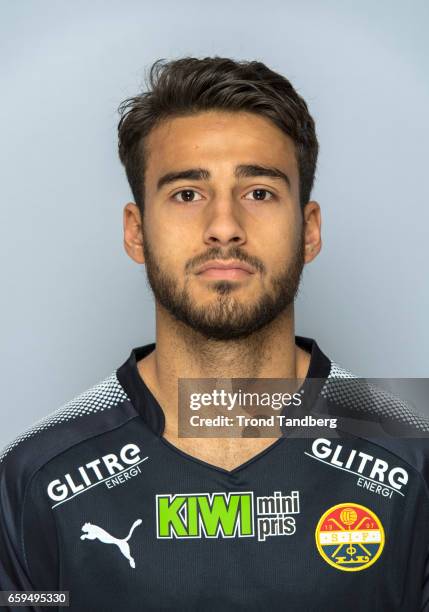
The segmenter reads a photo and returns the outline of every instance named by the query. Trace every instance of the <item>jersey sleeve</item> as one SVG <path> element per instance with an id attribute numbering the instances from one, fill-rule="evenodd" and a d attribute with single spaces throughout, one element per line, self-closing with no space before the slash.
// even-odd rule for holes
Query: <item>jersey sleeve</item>
<path id="1" fill-rule="evenodd" d="M 422 595 L 421 603 L 420 612 L 429 612 L 429 554 L 428 552 L 425 565 L 423 578 Z"/>
<path id="2" fill-rule="evenodd" d="M 54 520 L 51 514 L 41 502 L 42 498 L 38 490 L 37 473 L 33 474 L 30 461 L 26 460 L 24 469 L 21 455 L 17 460 L 13 456 L 0 463 L 0 591 L 18 591 L 57 590 L 58 572 L 57 544 Z M 44 609 L 38 606 L 20 606 L 19 610 L 38 611 Z M 18 610 L 16 606 L 1 607 L 1 610 Z M 49 610 L 56 609 L 50 606 Z"/>
<path id="3" fill-rule="evenodd" d="M 37 590 L 30 576 L 26 565 L 23 547 L 23 535 L 20 529 L 22 509 L 19 491 L 19 481 L 9 482 L 10 467 L 5 460 L 0 466 L 0 591 L 14 591 Z M 30 610 L 35 609 L 30 607 L 20 607 L 24 610 Z M 1 609 L 16 610 L 13 606 Z"/>
<path id="4" fill-rule="evenodd" d="M 3 483 L 2 482 L 0 512 L 0 590 L 35 590 L 34 586 L 27 570 L 20 540 L 21 540 L 19 532 L 16 527 L 16 520 L 19 514 L 19 510 L 12 507 Z"/>

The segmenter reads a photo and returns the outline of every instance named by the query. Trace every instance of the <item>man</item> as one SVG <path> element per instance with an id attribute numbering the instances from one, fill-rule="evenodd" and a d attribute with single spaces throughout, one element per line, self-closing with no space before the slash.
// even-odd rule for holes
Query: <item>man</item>
<path id="1" fill-rule="evenodd" d="M 314 123 L 306 104 L 287 79 L 261 64 L 216 57 L 154 63 L 148 90 L 122 103 L 118 150 L 135 199 L 124 208 L 124 246 L 131 259 L 144 266 L 156 301 L 156 342 L 133 349 L 127 360 L 108 377 L 32 427 L 4 450 L 0 467 L 0 587 L 4 590 L 68 590 L 72 610 L 344 610 L 412 611 L 429 610 L 426 561 L 429 536 L 427 445 L 425 438 L 410 439 L 415 431 L 428 431 L 429 423 L 412 415 L 405 405 L 380 392 L 357 397 L 353 385 L 342 396 L 334 378 L 355 385 L 352 375 L 329 359 L 313 339 L 295 335 L 294 304 L 304 264 L 310 263 L 321 250 L 321 214 L 319 204 L 310 198 L 319 150 Z M 284 431 L 277 437 L 179 436 L 179 382 L 185 379 L 297 379 L 310 397 L 306 405 L 313 413 L 346 415 L 353 423 L 362 413 L 370 424 L 401 422 L 410 436 L 406 441 L 398 436 L 379 438 L 351 431 L 341 442 L 326 433 L 300 437 Z"/>

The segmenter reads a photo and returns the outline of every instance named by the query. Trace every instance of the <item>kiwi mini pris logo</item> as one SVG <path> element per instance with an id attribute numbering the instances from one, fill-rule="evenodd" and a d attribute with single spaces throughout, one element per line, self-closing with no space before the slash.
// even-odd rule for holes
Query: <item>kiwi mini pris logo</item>
<path id="1" fill-rule="evenodd" d="M 244 492 L 230 492 L 171 494 L 156 494 L 156 510 L 157 538 L 162 539 L 228 538 L 257 537 L 258 541 L 264 542 L 268 537 L 291 535 L 296 532 L 296 522 L 295 515 L 300 513 L 299 492 L 293 490 L 288 496 L 276 490 L 271 496 L 255 496 L 251 490 Z"/>

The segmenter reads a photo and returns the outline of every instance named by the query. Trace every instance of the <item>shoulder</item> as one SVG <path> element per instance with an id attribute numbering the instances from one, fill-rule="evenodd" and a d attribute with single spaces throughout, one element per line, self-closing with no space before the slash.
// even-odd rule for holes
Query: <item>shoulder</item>
<path id="1" fill-rule="evenodd" d="M 64 453 L 77 448 L 80 452 L 80 444 L 120 427 L 135 416 L 135 411 L 125 391 L 119 382 L 116 371 L 30 426 L 4 447 L 0 455 L 0 553 L 0 587 L 9 589 L 36 590 L 35 585 L 49 585 L 49 589 L 55 589 L 58 579 L 58 554 L 59 546 L 54 515 L 43 486 L 44 472 L 49 469 L 51 460 L 61 460 Z"/>
<path id="2" fill-rule="evenodd" d="M 331 362 L 330 372 L 320 393 L 325 399 L 342 407 L 345 413 L 363 417 L 383 423 L 386 428 L 390 425 L 403 433 L 429 433 L 429 416 L 421 412 L 409 401 L 398 396 L 384 387 L 384 382 L 388 385 L 390 379 L 382 379 L 362 378 L 335 362 Z"/>
<path id="3" fill-rule="evenodd" d="M 320 392 L 325 410 L 332 416 L 336 415 L 340 436 L 345 433 L 372 443 L 399 457 L 423 476 L 429 496 L 429 416 L 415 407 L 411 402 L 387 390 L 383 383 L 388 383 L 390 379 L 367 379 L 360 377 L 335 362 L 331 362 L 331 370 Z"/>
<path id="4" fill-rule="evenodd" d="M 115 370 L 110 375 L 79 394 L 55 410 L 31 425 L 7 444 L 0 452 L 0 477 L 27 479 L 53 457 L 84 440 L 116 427 L 133 416 L 134 411 L 125 391 L 119 382 Z"/>

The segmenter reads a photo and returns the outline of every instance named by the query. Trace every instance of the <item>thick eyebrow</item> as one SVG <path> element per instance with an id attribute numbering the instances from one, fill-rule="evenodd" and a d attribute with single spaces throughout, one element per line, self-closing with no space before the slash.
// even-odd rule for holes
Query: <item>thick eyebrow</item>
<path id="1" fill-rule="evenodd" d="M 247 177 L 256 177 L 263 176 L 271 178 L 275 178 L 283 180 L 290 189 L 291 185 L 289 177 L 285 172 L 275 167 L 258 165 L 240 165 L 236 167 L 234 175 L 238 178 Z"/>
<path id="2" fill-rule="evenodd" d="M 289 176 L 281 170 L 275 167 L 269 166 L 265 166 L 254 164 L 245 164 L 236 166 L 234 173 L 235 178 L 256 177 L 263 176 L 283 180 L 290 189 L 291 186 Z M 179 180 L 206 180 L 210 179 L 211 175 L 207 169 L 199 168 L 192 168 L 184 170 L 170 172 L 161 176 L 157 182 L 157 192 L 164 186 Z"/>

